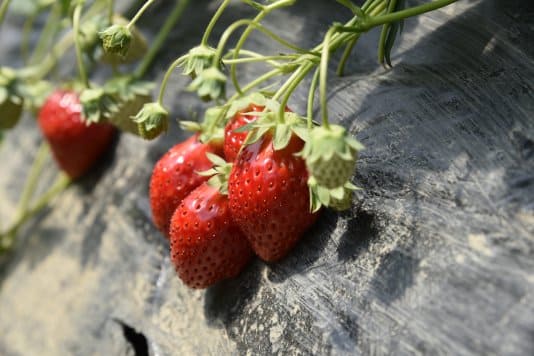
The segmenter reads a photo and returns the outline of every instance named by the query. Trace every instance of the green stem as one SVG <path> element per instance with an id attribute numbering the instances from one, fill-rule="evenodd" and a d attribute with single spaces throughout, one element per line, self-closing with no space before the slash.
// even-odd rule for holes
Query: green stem
<path id="1" fill-rule="evenodd" d="M 311 129 L 313 125 L 312 116 L 313 118 L 313 110 L 315 97 L 315 93 L 319 79 L 320 72 L 320 68 L 317 68 L 312 79 L 310 86 L 307 104 L 307 120 L 308 128 Z"/>
<path id="2" fill-rule="evenodd" d="M 219 7 L 214 15 L 211 19 L 205 31 L 201 41 L 201 45 L 206 46 L 208 45 L 209 36 L 210 36 L 213 29 L 215 25 L 230 2 L 230 0 L 223 0 L 222 4 Z"/>
<path id="3" fill-rule="evenodd" d="M 262 83 L 278 75 L 282 74 L 282 71 L 279 69 L 274 69 L 270 71 L 257 78 L 242 88 L 244 93 L 248 92 L 248 91 Z M 227 102 L 227 104 L 231 104 L 234 101 L 241 97 L 242 95 L 238 93 L 235 93 Z"/>
<path id="4" fill-rule="evenodd" d="M 18 205 L 16 215 L 17 219 L 24 214 L 35 191 L 38 182 L 40 178 L 41 173 L 49 153 L 47 144 L 44 141 L 40 146 L 38 150 L 31 168 L 28 176 Z"/>
<path id="5" fill-rule="evenodd" d="M 265 56 L 259 55 L 257 56 L 253 56 L 245 58 L 231 59 L 223 60 L 223 63 L 227 65 L 234 64 L 252 63 L 257 62 L 267 62 L 272 64 L 275 66 L 280 66 L 281 64 L 274 61 L 279 60 L 285 60 L 290 61 L 295 59 L 295 56 L 285 55 L 281 55 Z M 241 50 L 242 55 L 244 50 Z"/>
<path id="6" fill-rule="evenodd" d="M 81 14 L 83 7 L 83 2 L 82 2 L 76 6 L 74 11 L 73 18 L 73 23 L 74 39 L 76 51 L 76 58 L 80 77 L 81 81 L 86 88 L 90 87 L 89 82 L 86 70 L 83 60 L 83 55 L 79 32 L 80 26 L 80 20 Z"/>
<path id="7" fill-rule="evenodd" d="M 49 202 L 68 187 L 71 183 L 71 179 L 63 173 L 61 173 L 56 180 L 52 187 L 39 198 L 37 202 L 30 207 L 24 214 L 17 218 L 13 225 L 7 230 L 5 234 L 0 235 L 0 251 L 4 250 L 5 251 L 11 247 L 18 231 L 26 221 L 38 213 L 49 204 Z"/>
<path id="8" fill-rule="evenodd" d="M 183 57 L 181 57 L 177 59 L 168 67 L 161 84 L 160 89 L 158 96 L 157 102 L 161 105 L 163 106 L 163 97 L 170 77 L 175 68 L 183 61 Z"/>
<path id="9" fill-rule="evenodd" d="M 108 0 L 108 20 L 111 25 L 113 22 L 114 9 L 115 1 L 113 0 Z"/>
<path id="10" fill-rule="evenodd" d="M 32 64 L 39 63 L 46 54 L 49 45 L 53 40 L 59 30 L 61 26 L 61 2 L 56 2 L 52 7 L 46 23 L 42 31 L 36 47 L 31 57 L 30 62 Z"/>
<path id="11" fill-rule="evenodd" d="M 328 115 L 327 98 L 327 89 L 328 67 L 330 52 L 330 44 L 331 38 L 334 33 L 338 29 L 335 27 L 331 27 L 328 31 L 325 37 L 324 43 L 324 47 L 322 53 L 320 67 L 320 72 L 319 85 L 321 108 L 322 120 L 323 126 L 328 129 L 329 127 Z"/>
<path id="12" fill-rule="evenodd" d="M 72 45 L 74 40 L 74 36 L 72 32 L 69 32 L 57 43 L 47 56 L 43 59 L 42 63 L 36 66 L 23 68 L 19 73 L 20 76 L 28 80 L 39 80 L 46 76 L 52 69 L 61 55 Z"/>
<path id="13" fill-rule="evenodd" d="M 338 66 L 337 71 L 337 75 L 339 76 L 343 76 L 344 74 L 345 67 L 349 57 L 352 52 L 353 49 L 359 38 L 359 35 L 357 35 L 348 43 L 345 49 Z"/>
<path id="14" fill-rule="evenodd" d="M 369 17 L 362 21 L 358 23 L 356 23 L 352 30 L 355 32 L 364 32 L 374 27 L 403 20 L 404 19 L 415 16 L 438 9 L 445 6 L 450 5 L 458 0 L 436 0 L 428 3 L 403 10 L 374 17 Z"/>
<path id="15" fill-rule="evenodd" d="M 242 19 L 235 22 L 230 26 L 226 30 L 221 37 L 218 45 L 214 63 L 218 63 L 221 59 L 224 48 L 232 33 L 238 28 L 242 26 L 248 25 L 248 28 L 254 28 L 262 32 L 267 36 L 272 39 L 287 47 L 300 53 L 307 53 L 308 51 L 300 47 L 296 46 L 285 40 L 266 28 L 262 25 L 258 23 L 253 20 L 246 19 Z M 233 50 L 234 56 L 233 60 L 236 60 L 235 53 L 240 51 L 237 48 Z"/>
<path id="16" fill-rule="evenodd" d="M 150 66 L 163 45 L 168 36 L 170 32 L 177 22 L 181 17 L 184 11 L 188 5 L 190 0 L 181 0 L 176 3 L 174 8 L 157 35 L 148 53 L 144 56 L 143 60 L 139 65 L 136 70 L 134 75 L 138 78 L 142 77 L 146 72 Z"/>
<path id="17" fill-rule="evenodd" d="M 313 68 L 313 63 L 308 63 L 300 68 L 300 73 L 292 80 L 290 85 L 286 88 L 285 94 L 281 102 L 279 111 L 278 116 L 283 123 L 284 113 L 286 107 L 290 97 L 299 85 Z"/>
<path id="18" fill-rule="evenodd" d="M 36 18 L 38 14 L 38 11 L 35 11 L 25 20 L 22 31 L 21 46 L 21 53 L 24 63 L 29 63 L 29 50 L 30 38 Z"/>
<path id="19" fill-rule="evenodd" d="M 281 7 L 292 4 L 295 0 L 281 0 L 264 7 L 260 13 L 251 21 L 254 23 L 259 23 L 269 12 Z M 234 57 L 233 59 L 237 59 L 240 51 L 251 32 L 255 26 L 249 25 L 245 30 L 239 40 L 235 48 Z M 237 79 L 237 69 L 235 64 L 231 66 L 231 78 L 235 89 L 239 94 L 243 95 L 243 91 L 241 88 Z"/>
<path id="20" fill-rule="evenodd" d="M 386 51 L 386 41 L 389 31 L 391 28 L 391 23 L 387 23 L 383 25 L 379 41 L 378 52 L 378 59 L 379 63 L 384 63 L 384 59 Z M 395 8 L 397 5 L 397 0 L 390 0 L 388 5 L 388 9 L 387 12 L 390 13 L 394 12 Z"/>
<path id="21" fill-rule="evenodd" d="M 6 13 L 9 7 L 11 0 L 3 0 L 3 1 L 0 6 L 0 25 L 2 24 Z"/>
<path id="22" fill-rule="evenodd" d="M 155 0 L 147 0 L 145 3 L 139 10 L 135 15 L 130 21 L 126 27 L 127 29 L 131 29 L 147 9 L 151 6 L 154 1 Z"/>

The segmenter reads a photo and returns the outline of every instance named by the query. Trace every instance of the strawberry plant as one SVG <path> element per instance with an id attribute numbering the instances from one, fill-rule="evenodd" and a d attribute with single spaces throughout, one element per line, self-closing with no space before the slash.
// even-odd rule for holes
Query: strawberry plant
<path id="1" fill-rule="evenodd" d="M 344 127 L 330 123 L 328 115 L 327 94 L 328 72 L 332 54 L 342 51 L 337 71 L 338 76 L 343 74 L 345 66 L 359 38 L 374 27 L 382 27 L 378 48 L 378 61 L 385 66 L 391 66 L 391 51 L 404 19 L 449 5 L 456 0 L 437 0 L 409 8 L 403 0 L 368 0 L 359 6 L 351 0 L 337 0 L 353 17 L 344 23 L 334 22 L 326 31 L 322 40 L 310 49 L 291 43 L 273 29 L 267 28 L 263 23 L 265 17 L 282 8 L 294 5 L 295 0 L 276 0 L 264 2 L 249 0 L 240 1 L 256 10 L 256 17 L 240 19 L 228 26 L 216 43 L 209 43 L 212 30 L 231 1 L 223 0 L 209 24 L 199 45 L 174 61 L 168 69 L 161 85 L 158 103 L 147 103 L 137 116 L 136 122 L 152 122 L 154 127 L 163 126 L 168 114 L 161 100 L 171 73 L 179 66 L 192 80 L 187 89 L 196 93 L 201 100 L 215 102 L 214 106 L 208 110 L 202 122 L 182 122 L 183 126 L 197 130 L 201 141 L 208 142 L 219 139 L 224 129 L 224 160 L 218 157 L 216 166 L 202 175 L 215 174 L 207 183 L 219 188 L 219 194 L 227 194 L 232 221 L 245 235 L 255 253 L 265 261 L 275 261 L 284 257 L 314 222 L 320 209 L 325 207 L 340 211 L 350 208 L 353 194 L 358 188 L 351 182 L 359 152 L 364 148 Z M 245 48 L 245 44 L 253 30 L 277 42 L 287 50 L 283 53 L 263 54 Z M 293 113 L 286 108 L 297 87 L 309 82 L 307 109 L 305 114 Z M 242 85 L 239 81 L 238 66 L 262 62 L 268 69 L 249 83 Z M 183 271 L 194 267 L 173 257 L 179 275 L 190 285 Z M 173 218 L 172 239 L 184 240 L 188 235 L 176 225 Z M 318 91 L 320 118 L 316 121 L 314 116 L 315 98 Z M 231 38 L 237 35 L 235 47 L 227 48 Z M 278 78 L 282 84 L 273 85 L 273 80 Z M 205 199 L 196 191 L 196 199 Z"/>

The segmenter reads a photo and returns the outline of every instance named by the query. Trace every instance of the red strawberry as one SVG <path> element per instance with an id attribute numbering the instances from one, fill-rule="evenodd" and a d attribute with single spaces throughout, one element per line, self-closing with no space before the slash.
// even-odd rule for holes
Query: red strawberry
<path id="1" fill-rule="evenodd" d="M 265 137 L 243 149 L 232 169 L 229 179 L 229 191 L 230 207 L 233 219 L 245 234 L 257 255 L 267 261 L 274 261 L 283 258 L 297 242 L 305 230 L 315 221 L 317 214 L 310 213 L 309 189 L 307 184 L 308 174 L 304 160 L 294 155 L 302 149 L 304 142 L 293 134 L 287 147 L 278 151 L 274 150 L 271 134 Z"/>
<path id="2" fill-rule="evenodd" d="M 186 285 L 193 288 L 205 288 L 223 279 L 234 277 L 241 271 L 253 255 L 251 248 L 246 238 L 236 225 L 232 222 L 228 204 L 228 198 L 205 182 L 187 196 L 173 214 L 170 229 L 171 257 L 179 276 Z"/>
<path id="3" fill-rule="evenodd" d="M 97 161 L 110 145 L 116 130 L 111 124 L 87 124 L 82 120 L 81 113 L 82 109 L 77 92 L 57 90 L 48 97 L 40 111 L 38 121 L 42 132 L 49 144 L 56 161 L 64 172 L 73 179 L 83 176 Z"/>
<path id="4" fill-rule="evenodd" d="M 169 227 L 172 215 L 182 200 L 193 190 L 209 178 L 201 176 L 196 173 L 210 169 L 213 165 L 206 155 L 207 152 L 218 154 L 222 154 L 222 146 L 213 144 L 205 144 L 200 142 L 197 134 L 171 148 L 154 166 L 150 183 L 150 200 L 154 222 L 156 226 L 165 236 L 169 237 Z"/>
<path id="5" fill-rule="evenodd" d="M 235 132 L 233 131 L 257 119 L 257 116 L 245 115 L 245 113 L 252 112 L 262 112 L 265 107 L 252 104 L 246 108 L 236 113 L 229 121 L 225 127 L 224 134 L 224 154 L 227 162 L 234 162 L 238 154 L 241 147 L 247 136 L 248 132 Z"/>
<path id="6" fill-rule="evenodd" d="M 264 110 L 264 106 L 253 104 L 251 104 L 244 109 L 237 112 L 229 121 L 225 126 L 224 135 L 224 151 L 226 162 L 234 162 L 249 132 L 235 132 L 234 130 L 246 125 L 251 122 L 256 120 L 259 116 L 245 115 L 245 113 L 257 112 L 260 113 Z M 290 112 L 291 110 L 286 107 L 285 111 Z"/>

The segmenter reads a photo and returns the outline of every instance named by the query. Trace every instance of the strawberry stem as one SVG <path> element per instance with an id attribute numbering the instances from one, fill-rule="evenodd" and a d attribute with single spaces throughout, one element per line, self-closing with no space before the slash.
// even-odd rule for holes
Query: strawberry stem
<path id="1" fill-rule="evenodd" d="M 134 16 L 129 22 L 126 27 L 129 31 L 144 13 L 152 4 L 155 1 L 153 0 L 147 0 L 144 4 L 137 12 Z"/>
<path id="2" fill-rule="evenodd" d="M 21 195 L 21 197 L 15 215 L 18 219 L 24 214 L 35 191 L 38 182 L 43 168 L 49 153 L 48 146 L 44 141 L 40 145 L 31 168 Z"/>
<path id="3" fill-rule="evenodd" d="M 230 0 L 224 0 L 219 7 L 214 15 L 211 19 L 205 31 L 201 41 L 201 45 L 206 46 L 208 46 L 208 41 L 212 31 L 215 25 L 230 2 Z"/>
<path id="4" fill-rule="evenodd" d="M 172 73 L 177 66 L 183 61 L 183 57 L 181 57 L 177 59 L 168 67 L 161 84 L 160 89 L 158 96 L 157 102 L 161 105 L 163 106 L 163 97 L 169 80 Z"/>
<path id="5" fill-rule="evenodd" d="M 179 0 L 175 5 L 171 13 L 166 20 L 164 24 L 159 32 L 156 36 L 154 42 L 149 51 L 137 68 L 134 75 L 138 78 L 143 77 L 146 72 L 152 63 L 158 53 L 165 42 L 170 32 L 177 22 L 181 17 L 184 11 L 187 7 L 190 0 Z"/>
<path id="6" fill-rule="evenodd" d="M 320 68 L 316 68 L 314 75 L 311 82 L 309 92 L 307 104 L 307 123 L 308 129 L 311 129 L 313 125 L 313 120 L 312 122 L 313 114 L 313 110 L 315 95 L 316 90 L 319 79 L 320 72 Z"/>
<path id="7" fill-rule="evenodd" d="M 2 24 L 10 4 L 11 0 L 3 0 L 3 1 L 0 6 L 0 25 Z"/>
<path id="8" fill-rule="evenodd" d="M 61 14 L 62 16 L 61 2 L 55 2 L 51 9 L 46 22 L 44 29 L 42 30 L 41 35 L 30 59 L 30 64 L 34 64 L 39 63 L 46 54 L 50 43 L 51 43 L 58 32 L 61 26 Z"/>
<path id="9" fill-rule="evenodd" d="M 86 70 L 83 59 L 83 55 L 80 36 L 80 20 L 82 9 L 83 9 L 84 1 L 80 1 L 78 5 L 75 7 L 73 15 L 73 24 L 74 38 L 76 53 L 76 57 L 79 73 L 80 79 L 82 83 L 86 88 L 90 87 L 88 76 Z"/>
<path id="10" fill-rule="evenodd" d="M 321 107 L 322 121 L 323 125 L 327 128 L 329 128 L 328 114 L 327 99 L 327 95 L 326 91 L 327 89 L 328 67 L 330 51 L 330 44 L 332 36 L 337 30 L 336 26 L 329 29 L 325 37 L 324 43 L 324 47 L 322 53 L 320 67 L 319 86 Z"/>
<path id="11" fill-rule="evenodd" d="M 293 4 L 295 0 L 281 0 L 273 3 L 267 6 L 263 6 L 262 9 L 259 13 L 250 23 L 258 23 L 270 12 L 276 9 L 281 7 L 286 6 Z M 234 50 L 234 55 L 233 59 L 237 59 L 239 55 L 239 52 L 243 46 L 246 40 L 255 26 L 249 25 L 245 30 L 241 36 Z M 230 69 L 232 82 L 237 93 L 243 96 L 243 91 L 241 88 L 237 79 L 237 75 L 236 64 L 232 64 Z"/>
<path id="12" fill-rule="evenodd" d="M 16 220 L 13 224 L 4 234 L 0 234 L 0 253 L 8 251 L 13 245 L 18 231 L 26 221 L 38 213 L 49 204 L 49 202 L 66 189 L 71 184 L 71 179 L 63 173 L 60 173 L 52 187 L 39 198 L 35 204 L 34 204 L 20 216 Z"/>

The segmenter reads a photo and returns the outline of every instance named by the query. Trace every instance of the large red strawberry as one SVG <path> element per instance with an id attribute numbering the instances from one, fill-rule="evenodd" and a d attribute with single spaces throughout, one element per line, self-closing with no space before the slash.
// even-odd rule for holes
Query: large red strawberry
<path id="1" fill-rule="evenodd" d="M 223 279 L 234 277 L 241 271 L 253 255 L 251 248 L 245 236 L 232 221 L 228 205 L 228 198 L 205 182 L 187 196 L 173 214 L 170 229 L 171 257 L 179 276 L 185 284 L 193 288 L 205 288 Z"/>
<path id="2" fill-rule="evenodd" d="M 274 151 L 272 137 L 269 133 L 264 138 L 244 148 L 234 164 L 229 179 L 229 190 L 230 208 L 234 220 L 245 234 L 250 242 L 254 251 L 265 261 L 274 261 L 283 258 L 297 242 L 306 229 L 315 221 L 317 214 L 310 213 L 310 206 L 309 189 L 307 184 L 308 174 L 304 160 L 294 155 L 302 149 L 304 142 L 293 134 L 286 148 Z"/>
<path id="3" fill-rule="evenodd" d="M 81 112 L 82 108 L 80 103 L 78 94 L 72 91 L 57 90 L 49 96 L 40 110 L 38 120 L 41 130 L 48 143 L 57 162 L 63 171 L 73 179 L 83 176 L 97 161 L 110 145 L 116 130 L 112 125 L 100 123 L 86 124 L 82 119 Z"/>
<path id="4" fill-rule="evenodd" d="M 169 237 L 169 227 L 172 215 L 182 200 L 193 190 L 209 178 L 198 175 L 197 172 L 204 171 L 210 169 L 213 165 L 206 155 L 207 152 L 218 154 L 222 154 L 222 148 L 220 144 L 205 144 L 199 141 L 197 134 L 171 148 L 156 164 L 153 169 L 150 184 L 150 200 L 153 218 L 155 225 L 165 236 Z"/>

